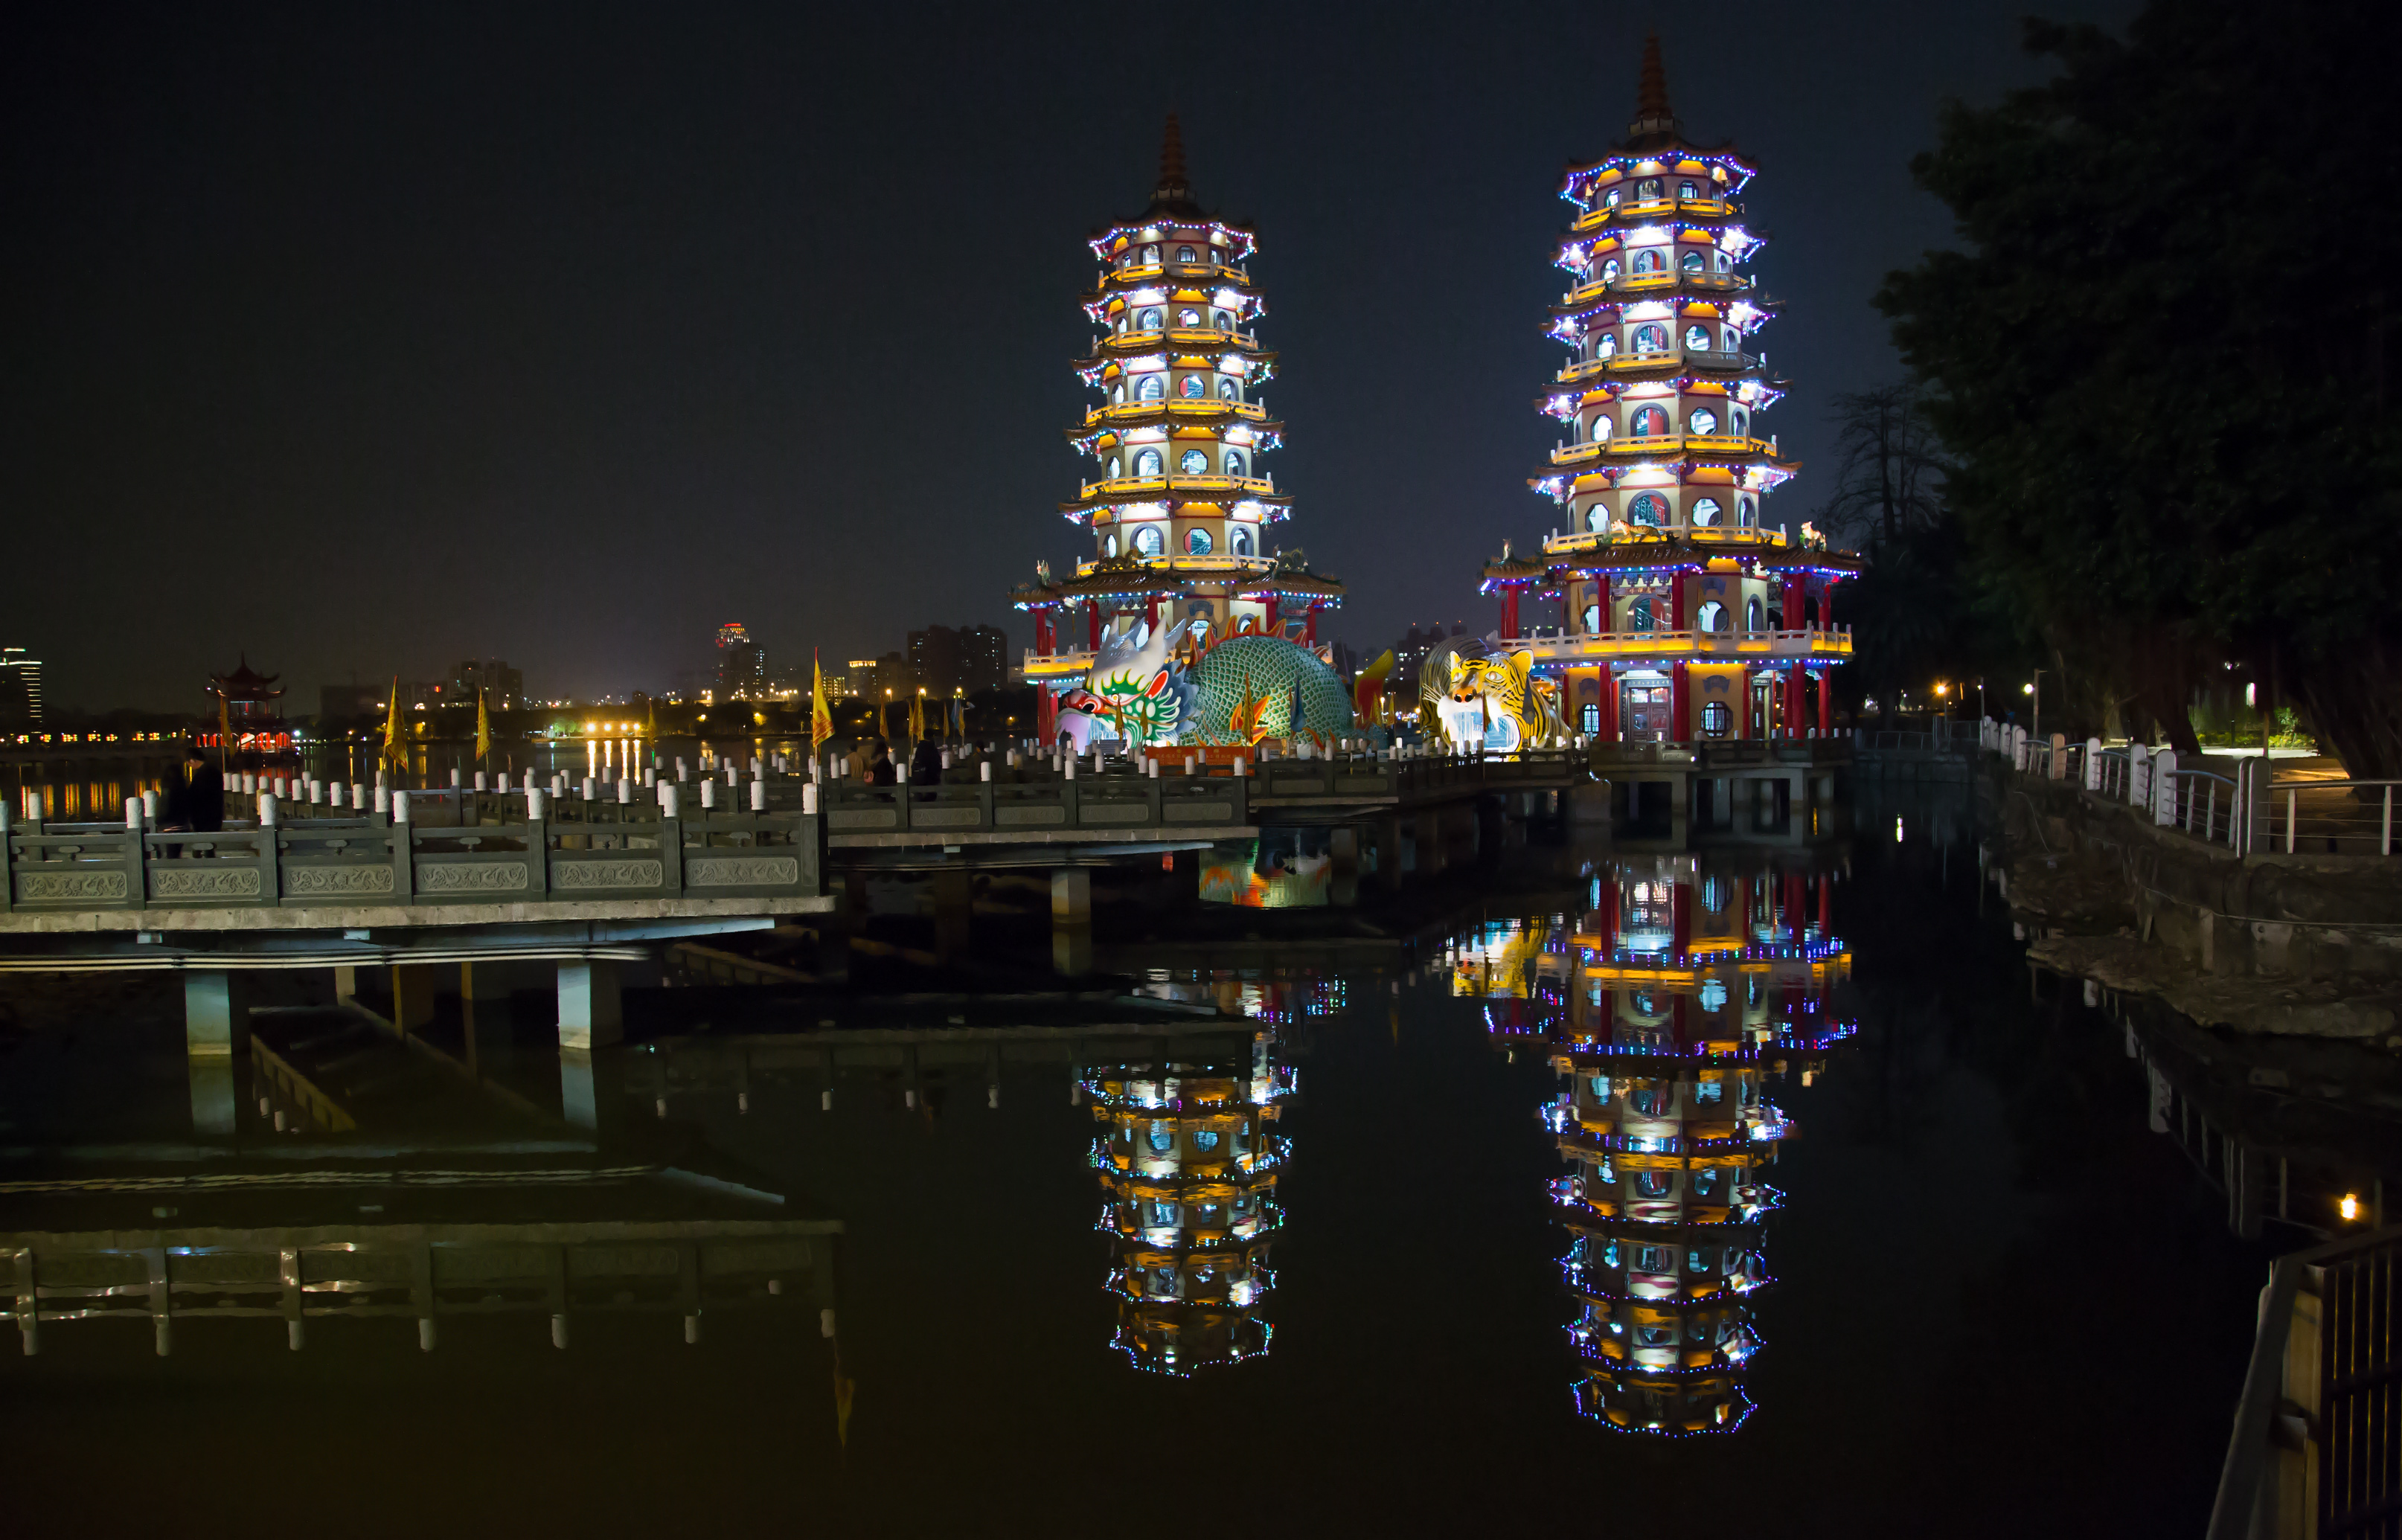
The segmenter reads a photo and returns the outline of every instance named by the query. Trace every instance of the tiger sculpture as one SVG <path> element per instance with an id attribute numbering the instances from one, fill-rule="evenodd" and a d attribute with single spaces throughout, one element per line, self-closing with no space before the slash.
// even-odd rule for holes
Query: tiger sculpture
<path id="1" fill-rule="evenodd" d="M 1490 642 L 1451 638 L 1433 649 L 1422 664 L 1419 693 L 1421 726 L 1429 738 L 1459 750 L 1496 747 L 1506 752 L 1570 747 L 1570 738 L 1560 710 L 1558 688 L 1553 681 L 1533 676 L 1531 653 L 1522 651 L 1498 651 Z M 1500 726 L 1502 742 L 1489 744 L 1487 723 Z"/>

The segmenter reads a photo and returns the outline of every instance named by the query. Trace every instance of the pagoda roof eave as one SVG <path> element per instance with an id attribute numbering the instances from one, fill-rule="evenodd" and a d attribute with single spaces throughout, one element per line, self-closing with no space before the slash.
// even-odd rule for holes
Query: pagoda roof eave
<path id="1" fill-rule="evenodd" d="M 1748 282 L 1740 287 L 1696 287 L 1681 282 L 1673 286 L 1636 292 L 1608 292 L 1572 301 L 1554 301 L 1547 309 L 1554 319 L 1583 315 L 1601 309 L 1622 309 L 1636 304 L 1681 302 L 1723 305 L 1745 303 L 1766 313 L 1780 309 L 1782 302 L 1755 296 L 1756 285 Z"/>
<path id="2" fill-rule="evenodd" d="M 1581 576 L 1594 576 L 1622 571 L 1704 566 L 1714 559 L 1732 559 L 1763 571 L 1835 571 L 1853 576 L 1862 569 L 1859 554 L 1772 543 L 1762 541 L 1737 543 L 1695 542 L 1668 538 L 1616 542 L 1592 550 L 1547 557 L 1545 580 L 1555 583 Z"/>
<path id="3" fill-rule="evenodd" d="M 1278 356 L 1277 352 L 1229 339 L 1224 345 L 1211 347 L 1187 342 L 1172 342 L 1163 337 L 1139 341 L 1111 337 L 1106 339 L 1098 351 L 1071 363 L 1079 370 L 1095 368 L 1130 357 L 1141 357 L 1163 353 L 1167 354 L 1207 352 L 1222 356 L 1230 352 L 1242 357 L 1248 362 L 1272 364 Z"/>
<path id="4" fill-rule="evenodd" d="M 1056 504 L 1060 512 L 1068 517 L 1129 503 L 1155 503 L 1168 501 L 1227 504 L 1251 502 L 1280 510 L 1289 510 L 1292 498 L 1290 493 L 1237 492 L 1169 488 L 1152 492 L 1099 495 Z"/>
<path id="5" fill-rule="evenodd" d="M 1222 413 L 1147 414 L 1135 419 L 1093 422 L 1063 430 L 1063 435 L 1073 443 L 1109 433 L 1122 434 L 1146 428 L 1185 426 L 1199 428 L 1245 427 L 1261 436 L 1278 435 L 1284 424 L 1281 419 L 1249 417 L 1230 411 Z"/>

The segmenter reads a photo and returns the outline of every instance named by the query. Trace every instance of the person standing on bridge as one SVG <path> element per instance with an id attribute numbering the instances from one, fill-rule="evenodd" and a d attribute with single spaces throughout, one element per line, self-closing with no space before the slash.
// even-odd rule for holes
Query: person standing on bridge
<path id="1" fill-rule="evenodd" d="M 187 744 L 178 781 L 169 789 L 162 812 L 162 831 L 221 832 L 223 826 L 224 782 L 222 774 L 211 763 L 196 742 Z"/>
<path id="2" fill-rule="evenodd" d="M 866 775 L 868 785 L 888 786 L 895 784 L 897 777 L 896 771 L 887 742 L 880 736 L 873 741 Z"/>

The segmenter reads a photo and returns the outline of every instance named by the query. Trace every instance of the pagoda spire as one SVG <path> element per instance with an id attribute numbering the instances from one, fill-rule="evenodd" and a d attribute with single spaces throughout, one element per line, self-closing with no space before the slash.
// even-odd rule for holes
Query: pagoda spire
<path id="1" fill-rule="evenodd" d="M 1171 111 L 1166 115 L 1161 154 L 1160 176 L 1154 198 L 1161 202 L 1183 200 L 1191 196 L 1178 115 Z"/>
<path id="2" fill-rule="evenodd" d="M 1631 142 L 1651 135 L 1674 136 L 1680 128 L 1670 105 L 1657 31 L 1647 34 L 1642 59 L 1636 117 L 1627 127 Z"/>

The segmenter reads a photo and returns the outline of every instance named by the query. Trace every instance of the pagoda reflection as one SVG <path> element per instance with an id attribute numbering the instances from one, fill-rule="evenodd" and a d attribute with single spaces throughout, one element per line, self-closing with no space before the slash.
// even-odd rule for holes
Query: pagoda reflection
<path id="1" fill-rule="evenodd" d="M 1340 982 L 1323 978 L 1287 982 L 1226 971 L 1155 971 L 1145 994 L 1206 1004 L 1250 1018 L 1255 1029 L 1217 1057 L 1125 1062 L 1088 1070 L 1083 1082 L 1102 1129 L 1091 1151 L 1105 1200 L 1097 1228 L 1111 1237 L 1111 1264 L 1106 1286 L 1118 1301 L 1114 1342 L 1139 1368 L 1179 1375 L 1265 1354 L 1275 1331 L 1266 1314 L 1275 1282 L 1269 1253 L 1285 1218 L 1276 1191 L 1291 1145 L 1275 1128 L 1296 1081 L 1284 1058 L 1288 1034 L 1305 1018 L 1342 1009 Z"/>
<path id="2" fill-rule="evenodd" d="M 1580 1411 L 1617 1430 L 1668 1437 L 1734 1430 L 1750 1412 L 1744 1382 L 1762 1342 L 1751 1312 L 1755 1295 L 1773 1281 L 1763 1251 L 1765 1217 L 1780 1200 L 1764 1176 L 1793 1125 L 1768 1093 L 1788 1072 L 1811 1081 L 1829 1049 L 1853 1032 L 1832 1013 L 1830 995 L 1851 961 L 1828 925 L 1832 873 L 1801 865 L 1733 864 L 1680 854 L 1609 858 L 1592 866 L 1583 913 L 1491 923 L 1453 951 L 1453 992 L 1481 997 L 1495 1046 L 1547 1052 L 1562 1087 L 1542 1114 L 1571 1170 L 1552 1188 L 1571 1241 L 1561 1266 L 1576 1306 L 1568 1332 L 1585 1368 L 1574 1389 Z"/>

